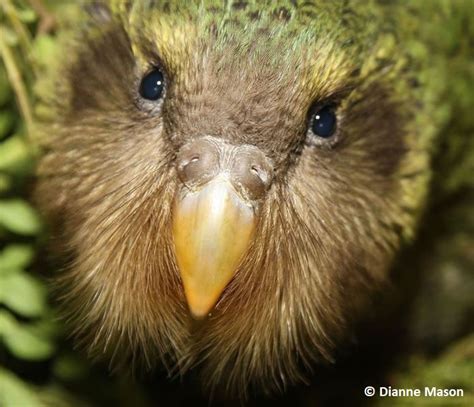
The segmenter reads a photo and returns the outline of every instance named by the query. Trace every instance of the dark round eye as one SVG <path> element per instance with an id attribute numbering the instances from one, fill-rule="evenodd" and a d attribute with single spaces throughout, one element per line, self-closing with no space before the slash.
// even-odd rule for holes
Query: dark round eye
<path id="1" fill-rule="evenodd" d="M 152 101 L 156 101 L 162 97 L 164 89 L 164 75 L 159 69 L 155 69 L 146 75 L 142 79 L 140 86 L 140 95 L 144 98 Z"/>
<path id="2" fill-rule="evenodd" d="M 332 136 L 336 128 L 336 123 L 337 121 L 336 116 L 333 110 L 330 106 L 326 106 L 315 112 L 312 117 L 311 122 L 311 130 L 313 134 L 319 137 L 326 139 Z"/>

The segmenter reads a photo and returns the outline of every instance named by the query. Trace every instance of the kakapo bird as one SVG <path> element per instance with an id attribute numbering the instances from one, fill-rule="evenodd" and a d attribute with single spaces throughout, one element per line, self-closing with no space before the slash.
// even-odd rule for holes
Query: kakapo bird
<path id="1" fill-rule="evenodd" d="M 39 206 L 53 223 L 54 248 L 67 260 L 58 280 L 64 303 L 77 335 L 95 357 L 107 356 L 117 366 L 161 364 L 174 373 L 198 366 L 206 384 L 244 392 L 249 384 L 270 391 L 301 379 L 301 368 L 329 360 L 359 314 L 364 310 L 374 290 L 383 286 L 396 255 L 413 237 L 426 204 L 436 164 L 434 158 L 446 133 L 440 130 L 450 119 L 440 101 L 444 90 L 432 45 L 443 24 L 423 32 L 421 5 L 354 1 L 139 1 L 114 0 L 90 3 L 75 30 L 76 34 L 65 42 L 58 66 L 50 76 L 47 102 L 52 113 L 40 123 L 46 151 L 39 165 L 37 195 Z M 446 2 L 431 7 L 446 19 L 456 5 Z M 467 142 L 459 141 L 459 150 L 466 151 Z"/>

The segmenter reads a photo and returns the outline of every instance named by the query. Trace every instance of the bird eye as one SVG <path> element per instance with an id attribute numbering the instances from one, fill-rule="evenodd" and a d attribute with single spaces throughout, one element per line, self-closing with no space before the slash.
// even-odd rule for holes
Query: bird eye
<path id="1" fill-rule="evenodd" d="M 314 112 L 310 120 L 310 128 L 312 133 L 316 136 L 323 139 L 328 139 L 334 134 L 336 127 L 337 120 L 336 115 L 332 107 L 326 106 Z"/>
<path id="2" fill-rule="evenodd" d="M 160 69 L 155 69 L 146 75 L 142 79 L 140 86 L 140 94 L 143 98 L 148 100 L 155 101 L 161 98 L 163 94 L 164 90 L 164 76 Z"/>

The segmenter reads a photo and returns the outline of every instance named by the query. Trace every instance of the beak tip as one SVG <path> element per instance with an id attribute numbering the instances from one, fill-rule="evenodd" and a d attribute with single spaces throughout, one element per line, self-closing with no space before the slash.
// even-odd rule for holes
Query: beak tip
<path id="1" fill-rule="evenodd" d="M 193 319 L 198 321 L 203 320 L 208 316 L 208 313 L 196 313 L 195 311 L 191 310 L 190 309 L 190 313 Z"/>
<path id="2" fill-rule="evenodd" d="M 214 305 L 213 303 L 211 304 L 208 303 L 203 301 L 198 301 L 194 300 L 194 301 L 188 298 L 187 300 L 190 313 L 193 318 L 197 320 L 201 320 L 207 317 L 210 313 Z"/>

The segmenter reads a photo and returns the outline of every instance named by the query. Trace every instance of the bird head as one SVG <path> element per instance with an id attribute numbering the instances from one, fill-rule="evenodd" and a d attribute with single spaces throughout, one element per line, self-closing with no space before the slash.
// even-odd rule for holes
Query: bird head
<path id="1" fill-rule="evenodd" d="M 57 246 L 67 257 L 65 271 L 57 277 L 76 332 L 96 357 L 107 353 L 115 365 L 128 365 L 139 360 L 150 366 L 160 361 L 171 371 L 200 364 L 206 382 L 243 390 L 251 382 L 263 389 L 279 387 L 301 378 L 301 366 L 331 359 L 333 349 L 375 288 L 386 279 L 393 257 L 413 231 L 427 185 L 427 141 L 417 132 L 406 66 L 390 33 L 383 33 L 370 14 L 328 1 L 297 7 L 286 1 L 264 6 L 238 1 L 223 5 L 211 2 L 129 2 L 117 0 L 104 4 L 95 3 L 79 33 L 64 49 L 69 51 L 52 79 L 50 104 L 56 113 L 42 126 L 48 134 L 47 151 L 39 166 L 38 201 L 56 227 Z"/>

